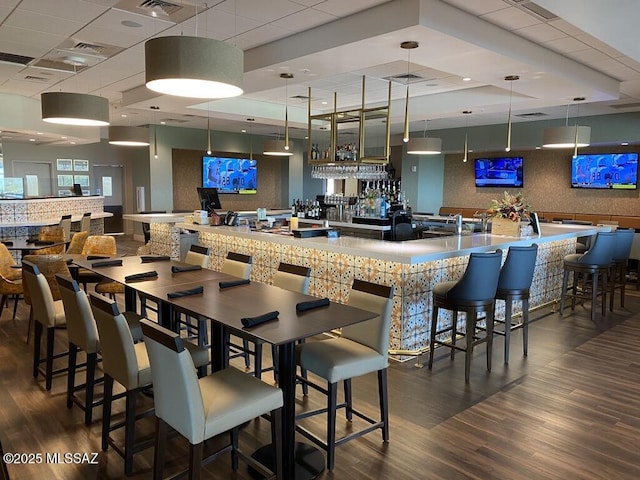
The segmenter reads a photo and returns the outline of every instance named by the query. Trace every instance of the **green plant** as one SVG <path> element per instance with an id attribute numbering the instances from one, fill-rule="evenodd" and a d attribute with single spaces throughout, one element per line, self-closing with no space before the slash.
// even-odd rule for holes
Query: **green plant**
<path id="1" fill-rule="evenodd" d="M 509 192 L 505 191 L 503 196 L 500 200 L 493 199 L 491 205 L 487 211 L 488 215 L 495 218 L 505 218 L 515 222 L 520 220 L 529 216 L 529 206 L 525 201 L 521 193 L 514 195 L 509 194 Z"/>

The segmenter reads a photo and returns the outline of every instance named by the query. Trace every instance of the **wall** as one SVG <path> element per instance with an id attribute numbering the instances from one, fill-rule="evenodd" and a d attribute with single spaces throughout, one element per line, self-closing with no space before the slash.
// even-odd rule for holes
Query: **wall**
<path id="1" fill-rule="evenodd" d="M 223 210 L 254 210 L 259 207 L 274 208 L 286 207 L 288 204 L 282 204 L 283 200 L 282 193 L 288 191 L 283 186 L 283 167 L 288 164 L 287 157 L 272 157 L 254 154 L 253 156 L 257 161 L 258 182 L 257 193 L 253 195 L 225 194 L 219 194 Z M 203 151 L 179 149 L 173 149 L 172 156 L 173 202 L 173 209 L 193 210 L 200 208 L 196 187 L 202 186 L 202 156 L 207 154 Z M 212 155 L 225 157 L 245 157 L 247 153 L 214 151 Z"/>
<path id="2" fill-rule="evenodd" d="M 524 156 L 523 173 L 524 189 L 506 189 L 511 193 L 521 192 L 533 209 L 543 211 L 576 213 L 596 213 L 622 215 L 640 215 L 640 190 L 609 190 L 575 189 L 570 187 L 572 149 L 553 150 L 511 151 L 508 156 Z M 505 151 L 469 155 L 468 163 L 463 163 L 461 154 L 445 155 L 443 205 L 449 206 L 484 209 L 488 208 L 492 199 L 501 197 L 505 188 L 476 188 L 474 181 L 474 159 L 478 157 L 505 156 Z M 639 148 L 631 146 L 593 147 L 580 149 L 579 153 L 598 153 L 637 152 Z"/>

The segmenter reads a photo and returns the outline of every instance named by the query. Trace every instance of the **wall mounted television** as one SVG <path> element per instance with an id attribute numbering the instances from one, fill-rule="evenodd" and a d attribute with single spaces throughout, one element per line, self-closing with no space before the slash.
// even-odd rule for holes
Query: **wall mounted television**
<path id="1" fill-rule="evenodd" d="M 572 157 L 571 184 L 572 188 L 609 189 L 637 189 L 637 177 L 638 153 L 609 153 L 607 154 L 585 154 Z"/>
<path id="2" fill-rule="evenodd" d="M 237 158 L 210 156 L 204 156 L 202 159 L 202 169 L 203 179 L 202 186 L 206 188 L 216 188 L 219 193 L 250 194 L 255 194 L 257 191 L 257 161 L 243 158 Z"/>
<path id="3" fill-rule="evenodd" d="M 479 158 L 475 159 L 475 187 L 514 187 L 519 188 L 523 187 L 523 157 L 496 157 L 494 158 Z"/>

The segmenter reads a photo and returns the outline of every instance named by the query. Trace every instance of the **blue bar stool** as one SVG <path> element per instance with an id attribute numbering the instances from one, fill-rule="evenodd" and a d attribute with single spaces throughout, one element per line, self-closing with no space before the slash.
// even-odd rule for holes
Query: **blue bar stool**
<path id="1" fill-rule="evenodd" d="M 619 288 L 621 293 L 620 302 L 620 307 L 624 308 L 625 293 L 627 277 L 627 266 L 630 255 L 635 233 L 635 229 L 616 229 L 616 240 L 613 255 L 613 262 L 611 270 L 610 281 L 611 285 L 610 290 L 610 311 L 613 311 L 615 290 Z"/>
<path id="2" fill-rule="evenodd" d="M 584 286 L 582 292 L 578 294 L 578 276 L 591 275 L 591 321 L 595 322 L 597 302 L 599 277 L 603 277 L 603 283 L 601 291 L 602 301 L 602 315 L 606 317 L 606 295 L 608 279 L 608 273 L 612 263 L 616 239 L 616 233 L 606 232 L 601 232 L 596 235 L 591 248 L 585 254 L 570 254 L 564 257 L 564 271 L 559 314 L 563 315 L 565 301 L 567 296 L 571 297 L 572 301 L 571 307 L 574 311 L 577 298 L 588 298 Z M 568 281 L 570 272 L 573 272 L 573 282 L 570 293 L 568 293 Z"/>
<path id="3" fill-rule="evenodd" d="M 510 336 L 512 329 L 523 328 L 523 354 L 527 356 L 528 342 L 528 327 L 529 319 L 528 312 L 529 308 L 530 288 L 533 279 L 538 247 L 536 243 L 530 246 L 514 246 L 509 248 L 508 254 L 500 273 L 495 300 L 505 300 L 505 318 L 503 331 L 494 330 L 494 334 L 503 335 L 505 339 L 504 356 L 504 363 L 508 363 L 509 359 Z M 514 301 L 522 301 L 522 322 L 512 326 L 512 307 Z"/>
<path id="4" fill-rule="evenodd" d="M 465 352 L 465 382 L 469 383 L 469 377 L 472 351 L 475 346 L 487 342 L 487 350 L 486 354 L 487 370 L 491 371 L 491 354 L 493 335 L 495 300 L 502 258 L 502 250 L 497 250 L 493 253 L 472 253 L 463 277 L 458 281 L 443 282 L 435 286 L 433 290 L 433 308 L 430 337 L 429 370 L 433 364 L 434 350 L 436 344 L 451 348 L 451 359 L 454 359 L 455 351 L 460 350 Z M 453 311 L 453 318 L 452 325 L 441 330 L 437 330 L 438 313 L 440 308 Z M 478 313 L 486 312 L 486 334 L 482 337 L 476 337 L 478 318 Z M 458 311 L 466 312 L 466 326 L 464 334 L 457 332 Z M 451 331 L 451 342 L 437 340 L 436 336 Z M 456 345 L 456 338 L 459 334 L 465 336 L 466 346 L 460 347 Z"/>

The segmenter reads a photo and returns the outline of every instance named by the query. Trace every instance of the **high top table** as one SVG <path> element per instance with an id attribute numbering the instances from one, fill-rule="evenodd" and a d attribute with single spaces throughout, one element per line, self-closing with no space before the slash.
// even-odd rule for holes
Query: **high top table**
<path id="1" fill-rule="evenodd" d="M 279 385 L 283 392 L 284 403 L 282 416 L 283 470 L 282 478 L 289 480 L 314 479 L 324 468 L 324 458 L 321 452 L 313 446 L 305 443 L 295 444 L 295 399 L 296 375 L 295 342 L 299 340 L 376 317 L 374 313 L 334 302 L 327 306 L 300 313 L 296 311 L 296 303 L 317 299 L 308 295 L 257 282 L 221 289 L 218 282 L 239 279 L 234 277 L 207 269 L 172 274 L 170 266 L 186 264 L 173 261 L 140 263 L 140 257 L 123 257 L 123 266 L 105 267 L 92 267 L 93 261 L 79 260 L 75 263 L 126 285 L 126 291 L 133 292 L 133 306 L 135 306 L 135 294 L 139 292 L 159 302 L 159 319 L 166 325 L 170 323 L 173 307 L 192 315 L 211 319 L 212 343 L 212 362 L 214 370 L 223 369 L 227 363 L 224 353 L 225 342 L 228 334 L 239 334 L 279 346 L 278 366 L 279 370 Z M 242 327 L 241 318 L 252 317 L 275 310 L 279 312 L 279 318 L 251 328 Z M 131 282 L 124 282 L 124 276 L 156 269 L 158 278 Z M 199 286 L 204 288 L 204 294 L 168 299 L 167 294 L 181 290 L 187 290 Z M 268 445 L 255 453 L 272 470 L 270 450 Z"/>

